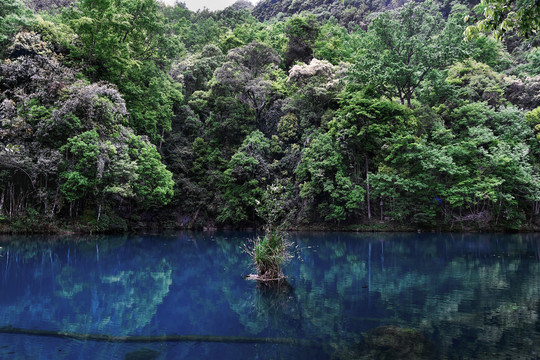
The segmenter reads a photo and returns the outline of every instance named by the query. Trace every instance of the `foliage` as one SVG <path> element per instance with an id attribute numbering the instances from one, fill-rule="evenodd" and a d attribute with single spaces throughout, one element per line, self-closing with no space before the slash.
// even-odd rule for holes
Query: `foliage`
<path id="1" fill-rule="evenodd" d="M 255 119 L 260 128 L 265 130 L 263 122 L 263 116 L 272 101 L 272 78 L 269 76 L 271 71 L 276 69 L 280 61 L 279 55 L 271 48 L 263 43 L 253 42 L 245 46 L 229 51 L 227 58 L 228 61 L 215 71 L 216 82 L 221 85 L 226 86 L 234 93 L 238 94 L 237 99 L 255 112 Z"/>
<path id="2" fill-rule="evenodd" d="M 510 78 L 505 89 L 505 97 L 513 104 L 524 109 L 531 110 L 539 106 L 540 106 L 540 75 L 533 77 L 528 77 L 521 79 Z"/>
<path id="3" fill-rule="evenodd" d="M 130 118 L 130 125 L 139 132 L 149 136 L 155 143 L 162 138 L 162 133 L 170 130 L 173 108 L 182 101 L 181 93 L 162 69 L 170 63 L 170 58 L 179 55 L 182 51 L 182 45 L 178 36 L 174 34 L 166 19 L 160 11 L 156 0 L 133 0 L 120 2 L 109 0 L 92 1 L 80 0 L 77 5 L 64 12 L 63 17 L 77 35 L 77 41 L 71 45 L 70 52 L 71 57 L 78 59 L 84 64 L 84 71 L 93 79 L 102 79 L 116 84 L 124 95 L 131 111 Z"/>
<path id="4" fill-rule="evenodd" d="M 347 173 L 343 157 L 338 151 L 336 142 L 329 133 L 325 133 L 315 137 L 309 147 L 304 150 L 302 161 L 296 170 L 297 177 L 300 182 L 300 196 L 316 207 L 318 216 L 326 221 L 342 221 L 347 219 L 348 215 L 359 208 L 365 193 L 361 187 L 353 183 Z"/>
<path id="5" fill-rule="evenodd" d="M 186 96 L 191 96 L 194 91 L 208 90 L 208 81 L 211 80 L 214 72 L 225 60 L 223 53 L 216 45 L 206 45 L 200 53 L 196 53 L 188 56 L 178 63 L 174 65 L 171 71 L 171 76 L 182 84 L 182 87 Z"/>
<path id="6" fill-rule="evenodd" d="M 4 49 L 13 36 L 17 33 L 19 28 L 23 26 L 28 25 L 32 14 L 26 9 L 21 1 L 17 0 L 0 0 L 0 48 Z M 0 54 L 2 55 L 3 50 Z"/>
<path id="7" fill-rule="evenodd" d="M 515 229 L 534 226 L 540 212 L 539 170 L 540 152 L 538 110 L 540 103 L 539 53 L 534 35 L 527 39 L 519 36 L 519 22 L 505 24 L 518 28 L 503 44 L 484 34 L 464 43 L 465 15 L 475 14 L 470 2 L 336 1 L 263 0 L 250 12 L 248 4 L 240 2 L 223 10 L 191 12 L 182 2 L 169 7 L 154 0 L 29 0 L 24 4 L 16 0 L 0 0 L 0 215 L 8 226 L 41 223 L 80 222 L 90 230 L 118 230 L 163 225 L 188 228 L 245 227 L 297 228 L 305 226 L 374 229 L 409 228 L 470 229 Z M 504 17 L 512 7 L 499 9 L 490 1 L 476 9 L 500 11 Z"/>
<path id="8" fill-rule="evenodd" d="M 501 39 L 506 33 L 514 30 L 523 36 L 532 36 L 540 27 L 540 2 L 537 0 L 482 0 L 478 6 L 483 18 L 479 20 L 476 24 L 468 27 L 465 33 L 466 36 L 473 37 L 480 32 L 491 32 L 495 38 Z"/>
<path id="9" fill-rule="evenodd" d="M 131 203 L 141 210 L 152 205 L 163 205 L 169 202 L 172 195 L 172 175 L 161 162 L 156 148 L 145 139 L 135 136 L 132 130 L 126 127 L 128 114 L 124 99 L 115 87 L 105 82 L 91 83 L 76 79 L 76 74 L 58 62 L 58 57 L 36 32 L 18 34 L 9 50 L 13 60 L 5 61 L 0 67 L 0 75 L 4 80 L 2 84 L 2 104 L 0 111 L 2 122 L 2 169 L 11 174 L 3 179 L 3 188 L 7 193 L 8 214 L 13 217 L 24 210 L 23 202 L 40 214 L 51 217 L 65 213 L 74 217 L 73 210 L 92 205 L 97 205 L 97 227 L 102 228 L 99 222 L 103 209 L 107 208 L 112 213 L 105 216 L 114 217 L 112 204 Z M 38 194 L 31 200 L 25 200 L 29 191 Z M 69 203 L 69 208 L 65 208 L 65 202 Z"/>
<path id="10" fill-rule="evenodd" d="M 505 100 L 503 97 L 504 93 L 505 81 L 504 76 L 494 71 L 487 65 L 479 63 L 473 60 L 465 60 L 465 61 L 454 65 L 449 69 L 446 81 L 451 85 L 459 88 L 455 96 L 466 101 L 485 101 L 492 106 L 497 106 L 502 104 Z"/>
<path id="11" fill-rule="evenodd" d="M 246 247 L 245 250 L 252 258 L 257 269 L 258 275 L 257 280 L 266 281 L 272 281 L 283 280 L 284 276 L 282 270 L 282 266 L 289 261 L 292 257 L 290 250 L 291 244 L 285 239 L 285 235 L 282 233 L 274 230 L 267 232 L 265 236 L 262 239 L 259 237 L 254 240 L 252 247 Z"/>
<path id="12" fill-rule="evenodd" d="M 369 21 L 370 14 L 383 12 L 391 9 L 403 4 L 404 2 L 373 0 L 368 1 L 364 0 L 344 1 L 311 0 L 307 1 L 273 0 L 263 0 L 258 2 L 252 12 L 256 18 L 267 21 L 276 18 L 280 19 L 290 17 L 299 14 L 313 14 L 321 22 L 338 22 L 340 25 L 352 30 L 360 26 L 364 27 Z"/>
<path id="13" fill-rule="evenodd" d="M 540 141 L 540 107 L 537 108 L 527 113 L 526 114 L 526 120 L 530 126 L 534 129 L 534 133 L 536 134 L 536 138 Z"/>
<path id="14" fill-rule="evenodd" d="M 289 72 L 289 76 L 287 81 L 292 91 L 284 106 L 291 114 L 295 114 L 300 121 L 300 126 L 306 134 L 311 133 L 329 121 L 333 115 L 333 110 L 338 107 L 337 100 L 338 94 L 343 88 L 344 84 L 342 80 L 347 69 L 347 66 L 333 66 L 329 61 L 314 59 L 308 64 L 298 64 L 292 67 Z"/>
<path id="15" fill-rule="evenodd" d="M 136 174 L 136 181 L 134 185 L 134 190 L 140 205 L 146 207 L 153 205 L 157 206 L 166 205 L 170 200 L 173 194 L 173 186 L 172 175 L 161 162 L 161 157 L 154 146 L 140 137 L 130 136 L 130 143 L 136 150 L 128 150 L 131 155 L 135 157 L 135 161 L 137 165 Z"/>
<path id="16" fill-rule="evenodd" d="M 217 220 L 223 222 L 241 223 L 250 220 L 255 220 L 255 209 L 262 199 L 263 191 L 263 187 L 269 180 L 271 175 L 269 171 L 269 166 L 267 161 L 270 144 L 269 142 L 260 131 L 255 131 L 248 135 L 238 150 L 231 158 L 224 173 L 225 183 L 224 199 L 225 203 L 221 210 Z"/>
<path id="17" fill-rule="evenodd" d="M 288 70 L 296 61 L 307 63 L 313 58 L 313 51 L 312 47 L 317 39 L 319 31 L 319 26 L 314 16 L 309 16 L 305 17 L 293 16 L 286 24 L 285 29 L 285 33 L 289 40 L 287 46 L 287 50 L 285 56 L 285 65 Z"/>
<path id="18" fill-rule="evenodd" d="M 407 4 L 398 12 L 393 14 L 386 12 L 374 19 L 364 37 L 360 56 L 353 69 L 353 77 L 361 83 L 372 87 L 377 93 L 391 100 L 397 97 L 401 103 L 411 107 L 411 101 L 416 90 L 432 70 L 444 68 L 463 56 L 463 47 L 461 39 L 462 27 L 459 20 L 460 12 L 455 13 L 445 21 L 436 6 L 430 2 L 418 4 L 412 2 Z"/>
<path id="19" fill-rule="evenodd" d="M 341 62 L 350 62 L 354 61 L 355 41 L 358 36 L 358 32 L 352 33 L 348 33 L 346 28 L 332 23 L 325 23 L 320 28 L 319 35 L 313 47 L 315 58 L 328 61 L 337 66 Z"/>
<path id="20" fill-rule="evenodd" d="M 411 136 L 397 138 L 389 148 L 385 163 L 373 177 L 374 192 L 386 198 L 391 203 L 389 215 L 402 220 L 411 217 L 423 225 L 438 219 L 448 222 L 471 223 L 475 226 L 486 227 L 490 221 L 496 224 L 504 223 L 508 226 L 518 226 L 521 219 L 520 198 L 527 198 L 531 200 L 538 198 L 537 175 L 529 160 L 529 147 L 512 136 L 505 140 L 500 136 L 496 137 L 493 131 L 481 123 L 475 123 L 464 129 L 455 132 L 440 125 L 434 127 L 431 142 Z M 516 123 L 524 121 L 522 117 L 511 117 L 505 120 Z M 399 199 L 404 198 L 403 204 Z"/>

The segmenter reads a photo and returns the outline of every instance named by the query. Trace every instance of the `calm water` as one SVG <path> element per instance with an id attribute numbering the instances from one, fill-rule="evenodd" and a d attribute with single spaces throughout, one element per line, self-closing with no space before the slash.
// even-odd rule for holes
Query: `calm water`
<path id="1" fill-rule="evenodd" d="M 246 233 L 176 233 L 168 236 L 46 237 L 0 237 L 0 326 L 90 334 L 127 336 L 186 335 L 214 335 L 227 337 L 224 343 L 182 342 L 119 343 L 0 333 L 0 359 L 137 359 L 137 354 L 147 359 L 359 359 L 396 358 L 395 354 L 372 349 L 365 339 L 371 329 L 389 325 L 415 329 L 429 351 L 425 358 L 470 359 L 539 359 L 540 352 L 540 235 L 382 234 L 291 234 L 297 255 L 285 270 L 292 288 L 274 292 L 257 288 L 256 284 L 241 277 L 251 272 L 249 257 L 242 252 L 242 243 L 255 235 Z M 233 343 L 236 337 L 295 339 L 305 340 L 309 345 Z"/>

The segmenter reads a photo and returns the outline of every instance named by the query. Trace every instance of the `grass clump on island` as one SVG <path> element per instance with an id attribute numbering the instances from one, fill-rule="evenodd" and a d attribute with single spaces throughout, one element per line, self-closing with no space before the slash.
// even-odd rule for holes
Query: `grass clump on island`
<path id="1" fill-rule="evenodd" d="M 257 274 L 248 275 L 246 279 L 261 281 L 280 281 L 286 278 L 283 273 L 282 266 L 292 259 L 291 244 L 285 237 L 284 232 L 273 230 L 269 230 L 262 239 L 258 237 L 245 247 L 245 251 L 250 255 L 257 270 Z"/>

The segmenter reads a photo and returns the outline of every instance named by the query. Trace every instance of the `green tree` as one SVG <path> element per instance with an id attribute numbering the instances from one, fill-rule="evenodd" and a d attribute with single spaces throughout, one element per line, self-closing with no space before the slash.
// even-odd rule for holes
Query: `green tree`
<path id="1" fill-rule="evenodd" d="M 60 175 L 64 180 L 61 189 L 68 201 L 72 202 L 87 196 L 93 190 L 99 185 L 98 172 L 98 157 L 100 154 L 99 136 L 96 130 L 91 130 L 76 136 L 69 139 L 67 144 L 61 147 L 60 150 L 66 153 L 65 159 L 74 164 L 71 166 L 65 166 L 67 169 Z"/>
<path id="2" fill-rule="evenodd" d="M 225 177 L 224 192 L 223 196 L 225 203 L 221 210 L 217 219 L 221 222 L 230 222 L 239 224 L 257 220 L 256 210 L 262 199 L 264 189 L 270 180 L 270 175 L 268 162 L 270 143 L 260 131 L 255 131 L 248 135 L 238 150 L 231 158 L 224 173 Z"/>
<path id="3" fill-rule="evenodd" d="M 342 61 L 350 62 L 353 55 L 351 47 L 353 41 L 352 36 L 348 34 L 347 29 L 338 25 L 328 22 L 320 27 L 319 35 L 313 47 L 314 49 L 314 57 L 322 60 L 326 60 L 337 66 Z"/>
<path id="4" fill-rule="evenodd" d="M 344 85 L 342 79 L 346 71 L 346 67 L 334 66 L 327 61 L 323 61 L 313 58 L 309 64 L 297 64 L 290 69 L 287 84 L 289 87 L 289 95 L 286 100 L 284 108 L 288 111 L 297 115 L 300 120 L 300 126 L 304 133 L 308 134 L 315 131 L 319 127 L 326 124 L 333 117 L 333 112 L 338 106 L 337 98 Z"/>
<path id="5" fill-rule="evenodd" d="M 5 49 L 6 45 L 10 41 L 11 37 L 15 35 L 22 26 L 28 25 L 32 16 L 29 10 L 25 8 L 24 4 L 18 0 L 0 0 L 0 48 Z M 3 51 L 1 51 L 0 56 L 3 55 Z"/>
<path id="6" fill-rule="evenodd" d="M 469 59 L 462 62 L 457 63 L 449 69 L 446 81 L 449 84 L 455 86 L 457 90 L 455 94 L 459 103 L 473 101 L 485 101 L 492 106 L 499 106 L 505 102 L 504 95 L 505 80 L 503 75 L 496 72 L 487 65 Z"/>
<path id="7" fill-rule="evenodd" d="M 376 168 L 381 154 L 381 149 L 392 141 L 392 137 L 415 130 L 416 122 L 410 110 L 402 105 L 389 101 L 384 101 L 365 98 L 362 93 L 345 91 L 340 100 L 340 107 L 337 111 L 335 119 L 329 124 L 329 131 L 338 141 L 340 145 L 340 150 L 348 164 L 355 184 L 359 184 L 363 180 L 365 184 L 367 212 L 368 219 L 371 219 L 370 168 Z"/>
<path id="8" fill-rule="evenodd" d="M 486 116 L 485 109 L 471 107 L 465 115 L 469 124 L 465 126 L 456 126 L 446 119 L 447 127 L 437 120 L 424 138 L 410 134 L 396 137 L 383 151 L 384 157 L 376 174 L 372 176 L 373 193 L 386 199 L 387 214 L 396 220 L 411 220 L 419 225 L 430 226 L 443 222 L 451 226 L 455 224 L 484 228 L 490 227 L 519 228 L 525 218 L 526 210 L 537 204 L 539 194 L 538 175 L 531 158 L 530 141 L 532 134 L 526 125 L 523 113 L 512 107 L 496 112 L 492 108 Z M 453 115 L 456 124 L 465 116 L 461 112 Z"/>
<path id="9" fill-rule="evenodd" d="M 459 174 L 461 170 L 443 148 L 411 134 L 396 135 L 383 152 L 385 159 L 379 166 L 377 172 L 370 176 L 373 195 L 381 198 L 381 215 L 384 206 L 386 216 L 396 221 L 404 222 L 408 221 L 425 226 L 433 226 L 438 212 L 443 213 L 441 206 L 446 204 L 446 199 L 441 199 L 441 193 L 446 185 L 446 178 L 450 175 Z"/>
<path id="10" fill-rule="evenodd" d="M 339 150 L 338 145 L 330 133 L 321 133 L 313 138 L 309 147 L 304 149 L 302 160 L 296 170 L 297 179 L 300 183 L 300 196 L 308 202 L 309 210 L 313 211 L 316 206 L 316 215 L 313 220 L 320 218 L 326 221 L 344 221 L 358 209 L 364 200 L 365 190 L 354 183 L 348 175 L 346 164 Z"/>
<path id="11" fill-rule="evenodd" d="M 459 11 L 451 15 L 448 20 L 444 20 L 438 8 L 430 2 L 418 4 L 411 2 L 402 7 L 398 13 L 386 12 L 374 19 L 365 35 L 363 48 L 356 59 L 356 63 L 352 71 L 352 76 L 361 83 L 371 86 L 377 93 L 391 100 L 397 97 L 401 103 L 411 107 L 411 101 L 416 90 L 433 70 L 444 68 L 463 56 L 462 25 L 459 19 L 461 15 Z"/>
<path id="12" fill-rule="evenodd" d="M 97 222 L 99 222 L 106 194 L 110 197 L 108 201 L 113 203 L 117 200 L 135 200 L 136 208 L 146 209 L 152 206 L 161 206 L 169 203 L 173 195 L 173 182 L 172 175 L 161 162 L 161 157 L 154 146 L 147 141 L 135 135 L 127 129 L 121 129 L 118 133 L 103 137 L 94 129 L 71 138 L 60 150 L 65 153 L 62 176 L 63 181 L 61 189 L 67 200 L 71 202 L 85 198 L 95 200 L 98 206 Z"/>
<path id="13" fill-rule="evenodd" d="M 540 49 L 538 48 L 534 48 L 526 55 L 526 59 L 528 63 L 525 65 L 523 67 L 526 72 L 532 76 L 539 76 L 540 74 Z"/>
<path id="14" fill-rule="evenodd" d="M 171 174 L 162 163 L 156 148 L 146 138 L 136 137 L 128 126 L 128 114 L 125 101 L 115 86 L 104 82 L 92 83 L 77 79 L 77 75 L 60 63 L 52 45 L 45 42 L 34 31 L 17 34 L 8 50 L 12 59 L 0 65 L 1 88 L 0 117 L 2 121 L 2 134 L 0 150 L 1 172 L 8 180 L 0 185 L 10 198 L 8 207 L 31 208 L 51 219 L 57 214 L 66 214 L 63 204 L 68 203 L 70 216 L 74 210 L 92 214 L 96 211 L 95 224 L 101 221 L 103 207 L 107 208 L 107 215 L 114 215 L 118 204 L 130 204 L 139 209 L 168 203 L 172 194 Z M 31 193 L 37 194 L 28 200 Z"/>
<path id="15" fill-rule="evenodd" d="M 77 35 L 77 42 L 72 45 L 70 53 L 72 57 L 80 59 L 84 65 L 84 70 L 93 80 L 107 80 L 117 85 L 124 96 L 130 111 L 130 124 L 137 131 L 148 136 L 156 143 L 162 140 L 164 132 L 170 131 L 173 110 L 182 100 L 181 93 L 164 70 L 170 65 L 171 59 L 182 53 L 183 49 L 180 39 L 173 31 L 172 27 L 160 10 L 155 0 L 130 0 L 126 1 L 112 0 L 80 0 L 77 5 L 64 12 L 65 21 L 69 23 Z"/>
<path id="16" fill-rule="evenodd" d="M 536 136 L 536 138 L 540 143 L 540 107 L 537 107 L 537 108 L 526 113 L 526 120 L 533 130 Z"/>
<path id="17" fill-rule="evenodd" d="M 171 72 L 171 76 L 176 80 L 182 83 L 185 96 L 188 97 L 192 95 L 194 91 L 207 91 L 209 88 L 208 84 L 210 79 L 212 79 L 215 70 L 224 63 L 226 58 L 220 48 L 214 45 L 208 45 L 203 48 L 201 52 L 189 55 L 180 62 L 173 65 Z"/>
<path id="18" fill-rule="evenodd" d="M 170 131 L 172 127 L 171 123 L 175 113 L 177 112 L 183 101 L 182 89 L 180 84 L 173 82 L 169 75 L 165 74 L 154 63 L 146 63 L 138 68 L 131 68 L 125 72 L 127 78 L 125 82 L 119 81 L 119 90 L 123 93 L 130 116 L 130 126 L 139 133 L 150 137 L 151 141 L 161 147 L 164 135 Z"/>
<path id="19" fill-rule="evenodd" d="M 137 176 L 133 186 L 135 195 L 137 196 L 137 202 L 143 208 L 147 208 L 151 206 L 158 206 L 165 205 L 169 203 L 174 193 L 173 189 L 174 183 L 171 172 L 167 170 L 165 166 L 161 161 L 161 157 L 154 145 L 138 136 L 131 135 L 129 139 L 129 146 L 135 150 L 128 150 L 133 158 L 137 165 L 136 172 Z"/>
<path id="20" fill-rule="evenodd" d="M 86 61 L 88 65 L 86 72 L 94 76 L 106 76 L 120 80 L 124 71 L 128 68 L 139 65 L 148 60 L 158 61 L 165 61 L 181 52 L 181 44 L 177 36 L 172 33 L 155 0 L 129 0 L 125 1 L 111 0 L 79 0 L 78 5 L 63 13 L 66 19 L 78 35 L 78 42 L 71 50 L 74 56 L 82 56 Z"/>

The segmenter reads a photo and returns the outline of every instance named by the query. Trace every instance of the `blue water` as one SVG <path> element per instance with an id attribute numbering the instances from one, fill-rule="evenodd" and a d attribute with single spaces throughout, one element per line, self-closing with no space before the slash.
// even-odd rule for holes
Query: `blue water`
<path id="1" fill-rule="evenodd" d="M 243 252 L 243 245 L 255 234 L 228 232 L 184 232 L 166 235 L 33 237 L 27 236 L 0 236 L 0 327 L 10 325 L 17 328 L 61 331 L 73 333 L 128 336 L 183 335 L 213 335 L 231 337 L 303 339 L 308 345 L 181 342 L 119 343 L 0 333 L 0 359 L 130 359 L 139 351 L 146 351 L 146 359 L 389 359 L 397 356 L 370 348 L 364 341 L 369 330 L 388 325 L 414 329 L 425 338 L 430 350 L 423 358 L 464 359 L 539 359 L 540 352 L 540 234 L 401 234 L 291 233 L 296 257 L 284 268 L 291 287 L 277 292 L 258 288 L 256 283 L 242 279 L 252 271 L 248 255 Z"/>

